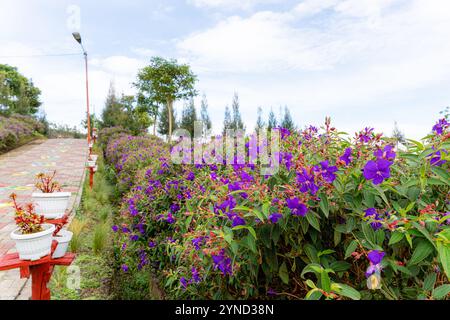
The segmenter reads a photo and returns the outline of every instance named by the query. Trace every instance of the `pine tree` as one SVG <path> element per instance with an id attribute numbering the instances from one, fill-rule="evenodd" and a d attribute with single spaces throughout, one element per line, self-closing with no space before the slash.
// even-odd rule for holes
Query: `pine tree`
<path id="1" fill-rule="evenodd" d="M 283 119 L 281 123 L 281 127 L 285 128 L 291 131 L 295 130 L 295 125 L 292 118 L 289 110 L 287 106 L 285 106 L 284 110 L 284 114 Z"/>
<path id="2" fill-rule="evenodd" d="M 268 123 L 268 130 L 272 130 L 272 129 L 277 127 L 277 120 L 275 115 L 272 109 L 271 110 L 269 114 Z"/>
<path id="3" fill-rule="evenodd" d="M 242 120 L 239 108 L 240 107 L 239 102 L 239 98 L 237 93 L 234 93 L 233 99 L 232 103 L 233 117 L 231 128 L 235 130 L 242 129 L 240 130 L 245 130 L 245 127 L 242 121 Z"/>
<path id="4" fill-rule="evenodd" d="M 184 106 L 182 113 L 180 124 L 180 128 L 187 130 L 190 133 L 191 137 L 194 137 L 194 125 L 196 120 L 197 122 L 197 116 L 195 107 L 194 100 L 191 98 L 188 103 Z"/>
<path id="5" fill-rule="evenodd" d="M 128 116 L 122 105 L 116 95 L 115 90 L 114 83 L 111 81 L 110 86 L 103 111 L 101 116 L 102 120 L 102 126 L 105 127 L 122 126 L 127 127 L 128 121 Z"/>
<path id="6" fill-rule="evenodd" d="M 227 106 L 226 105 L 225 112 L 223 127 L 223 134 L 225 137 L 227 129 L 231 129 L 232 123 L 231 113 L 229 107 Z"/>
<path id="7" fill-rule="evenodd" d="M 260 107 L 258 107 L 257 112 L 257 116 L 256 129 L 257 131 L 265 127 L 265 123 L 263 119 L 263 115 L 262 108 Z"/>
<path id="8" fill-rule="evenodd" d="M 204 128 L 205 132 L 208 130 L 210 130 L 212 127 L 212 123 L 209 116 L 208 111 L 208 103 L 206 97 L 206 95 L 203 95 L 201 102 L 201 120 L 203 123 Z"/>

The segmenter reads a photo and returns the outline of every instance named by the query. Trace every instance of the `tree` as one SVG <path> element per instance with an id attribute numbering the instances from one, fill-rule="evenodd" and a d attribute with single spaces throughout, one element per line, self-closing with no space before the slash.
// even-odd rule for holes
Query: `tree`
<path id="1" fill-rule="evenodd" d="M 27 78 L 18 72 L 17 68 L 7 65 L 0 64 L 0 113 L 7 114 L 17 113 L 25 115 L 33 115 L 37 113 L 41 103 L 39 98 L 41 93 L 40 89 L 34 86 L 33 81 Z"/>
<path id="2" fill-rule="evenodd" d="M 150 65 L 139 71 L 138 76 L 138 81 L 135 85 L 141 94 L 146 94 L 157 105 L 165 105 L 168 115 L 165 117 L 168 122 L 168 126 L 167 134 L 170 143 L 173 129 L 173 103 L 177 100 L 190 98 L 197 95 L 194 85 L 197 79 L 190 69 L 189 65 L 185 64 L 178 64 L 176 59 L 167 60 L 161 57 L 153 57 L 150 61 Z M 161 127 L 165 127 L 164 123 Z"/>
<path id="3" fill-rule="evenodd" d="M 265 123 L 263 119 L 263 112 L 261 107 L 258 107 L 257 109 L 257 113 L 256 130 L 258 131 L 263 128 L 265 127 Z"/>
<path id="4" fill-rule="evenodd" d="M 235 130 L 242 129 L 240 130 L 245 130 L 245 127 L 242 121 L 242 120 L 239 108 L 240 107 L 238 94 L 236 93 L 234 93 L 232 104 L 233 117 L 232 121 L 231 128 Z"/>
<path id="5" fill-rule="evenodd" d="M 101 116 L 101 127 L 107 127 L 120 126 L 128 129 L 134 134 L 139 134 L 146 130 L 151 124 L 151 120 L 149 114 L 148 105 L 144 104 L 139 104 L 135 96 L 122 94 L 122 95 L 119 99 L 115 93 L 114 84 L 111 82 L 104 109 Z M 90 124 L 93 124 L 92 119 Z"/>
<path id="6" fill-rule="evenodd" d="M 225 111 L 224 120 L 223 127 L 224 125 L 223 132 L 224 137 L 225 135 L 227 130 L 232 128 L 232 121 L 231 114 L 230 110 L 228 106 L 226 106 Z"/>
<path id="7" fill-rule="evenodd" d="M 157 119 L 159 115 L 159 106 L 156 102 L 155 100 L 150 97 L 147 96 L 140 92 L 141 93 L 138 93 L 137 99 L 138 109 L 147 112 L 149 117 L 149 125 L 147 126 L 153 126 L 153 135 L 157 135 L 156 134 Z"/>
<path id="8" fill-rule="evenodd" d="M 284 109 L 284 115 L 281 123 L 281 127 L 285 128 L 291 131 L 295 130 L 295 125 L 292 118 L 289 110 L 287 106 L 285 106 Z"/>
<path id="9" fill-rule="evenodd" d="M 392 137 L 395 141 L 397 145 L 397 148 L 399 143 L 401 144 L 405 144 L 406 142 L 405 136 L 403 132 L 399 129 L 397 122 L 395 122 L 393 131 L 392 136 Z"/>
<path id="10" fill-rule="evenodd" d="M 191 98 L 189 102 L 184 107 L 182 113 L 182 117 L 180 122 L 180 126 L 181 128 L 186 130 L 190 132 L 191 137 L 194 137 L 195 121 L 197 121 L 197 115 L 193 98 Z"/>
<path id="11" fill-rule="evenodd" d="M 272 130 L 273 128 L 277 127 L 277 120 L 275 115 L 271 107 L 271 110 L 269 114 L 268 123 L 268 130 Z"/>
<path id="12" fill-rule="evenodd" d="M 166 103 L 161 110 L 160 110 L 158 118 L 159 119 L 158 124 L 158 132 L 159 134 L 168 136 L 170 131 L 169 124 L 171 122 L 173 127 L 171 128 L 174 130 L 177 128 L 175 119 L 176 117 L 175 112 L 169 112 L 168 110 L 168 106 Z M 169 118 L 168 120 L 169 114 L 171 116 L 171 120 L 169 123 Z"/>
<path id="13" fill-rule="evenodd" d="M 103 110 L 101 115 L 102 123 L 102 127 L 108 127 L 119 126 L 128 127 L 129 118 L 127 113 L 123 106 L 120 102 L 116 95 L 115 90 L 114 84 L 115 83 L 111 82 L 105 104 L 105 108 Z"/>
<path id="14" fill-rule="evenodd" d="M 203 124 L 204 129 L 205 133 L 206 131 L 211 129 L 212 127 L 212 123 L 209 116 L 208 111 L 208 103 L 206 97 L 206 95 L 203 95 L 201 102 L 201 120 Z"/>

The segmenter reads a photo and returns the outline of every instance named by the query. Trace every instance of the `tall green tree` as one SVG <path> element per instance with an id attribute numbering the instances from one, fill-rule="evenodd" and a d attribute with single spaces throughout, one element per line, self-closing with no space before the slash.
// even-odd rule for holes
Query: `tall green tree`
<path id="1" fill-rule="evenodd" d="M 268 130 L 272 130 L 272 129 L 277 127 L 277 120 L 275 114 L 271 107 L 271 110 L 269 114 L 268 123 Z"/>
<path id="2" fill-rule="evenodd" d="M 168 122 L 168 129 L 167 134 L 170 143 L 173 129 L 173 103 L 178 100 L 194 97 L 197 93 L 194 86 L 197 79 L 196 75 L 192 72 L 189 65 L 185 64 L 180 64 L 174 59 L 168 60 L 161 57 L 152 57 L 150 61 L 150 65 L 143 68 L 138 74 L 138 81 L 135 85 L 141 94 L 145 93 L 158 105 L 165 105 L 168 115 L 165 117 Z"/>
<path id="3" fill-rule="evenodd" d="M 256 128 L 257 131 L 265 127 L 265 123 L 263 119 L 263 112 L 261 107 L 258 107 L 257 111 L 257 115 Z"/>
<path id="4" fill-rule="evenodd" d="M 212 124 L 208 111 L 208 104 L 205 93 L 202 97 L 201 104 L 201 120 L 203 124 L 204 129 L 205 133 L 206 131 L 211 129 L 212 128 Z"/>
<path id="5" fill-rule="evenodd" d="M 245 127 L 242 121 L 241 115 L 240 112 L 240 107 L 239 98 L 237 93 L 234 93 L 232 104 L 232 109 L 233 115 L 231 127 L 232 129 L 236 130 L 240 129 L 245 130 Z"/>
<path id="6" fill-rule="evenodd" d="M 169 127 L 169 123 L 172 123 L 172 128 L 170 129 L 174 130 L 177 128 L 176 117 L 175 111 L 173 112 L 169 112 L 168 110 L 168 106 L 166 103 L 161 109 L 159 113 L 158 122 L 158 132 L 159 134 L 169 136 L 170 128 Z M 171 117 L 171 121 L 170 122 L 168 118 L 169 116 Z"/>
<path id="7" fill-rule="evenodd" d="M 114 83 L 111 81 L 108 93 L 105 103 L 105 107 L 102 112 L 101 119 L 102 127 L 108 127 L 119 126 L 128 127 L 129 116 L 126 109 L 117 96 L 115 90 Z"/>
<path id="8" fill-rule="evenodd" d="M 232 124 L 233 126 L 232 119 L 230 109 L 227 105 L 225 108 L 225 112 L 223 126 L 223 134 L 225 137 L 227 129 L 232 129 Z"/>
<path id="9" fill-rule="evenodd" d="M 149 119 L 149 126 L 153 126 L 153 135 L 156 135 L 157 120 L 159 115 L 159 111 L 160 107 L 155 100 L 139 91 L 137 98 L 138 109 L 144 111 L 144 110 L 148 113 Z"/>
<path id="10" fill-rule="evenodd" d="M 288 129 L 292 131 L 295 130 L 296 127 L 289 110 L 287 106 L 285 106 L 284 109 L 284 113 L 283 118 L 281 122 L 281 127 Z"/>
<path id="11" fill-rule="evenodd" d="M 184 106 L 182 113 L 180 124 L 181 128 L 186 130 L 190 132 L 191 137 L 194 137 L 194 129 L 195 121 L 197 121 L 197 115 L 195 106 L 193 98 L 191 98 L 188 103 Z"/>
<path id="12" fill-rule="evenodd" d="M 39 88 L 35 87 L 32 80 L 27 78 L 18 72 L 17 68 L 8 65 L 0 64 L 0 113 L 7 114 L 17 113 L 25 115 L 33 115 L 37 113 L 41 105 L 40 96 L 41 92 Z"/>

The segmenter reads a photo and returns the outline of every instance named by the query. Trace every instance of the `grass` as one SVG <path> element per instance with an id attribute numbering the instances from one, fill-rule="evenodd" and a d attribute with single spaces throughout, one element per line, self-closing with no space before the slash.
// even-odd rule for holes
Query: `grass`
<path id="1" fill-rule="evenodd" d="M 81 203 L 69 227 L 74 234 L 70 246 L 71 251 L 78 255 L 70 269 L 66 267 L 55 267 L 49 286 L 52 293 L 52 299 L 59 300 L 106 300 L 112 298 L 111 290 L 112 266 L 112 235 L 110 231 L 113 222 L 114 210 L 110 202 L 114 189 L 106 180 L 101 155 L 98 159 L 98 170 L 94 178 L 94 185 L 91 191 L 88 184 L 88 176 L 85 181 Z M 70 284 L 79 280 L 79 289 L 71 289 Z M 71 274 L 69 270 L 75 271 Z M 80 275 L 78 279 L 77 272 Z"/>

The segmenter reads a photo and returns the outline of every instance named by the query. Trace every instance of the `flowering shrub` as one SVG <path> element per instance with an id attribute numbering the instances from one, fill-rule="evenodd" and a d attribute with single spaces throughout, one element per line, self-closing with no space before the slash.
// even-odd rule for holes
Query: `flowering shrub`
<path id="1" fill-rule="evenodd" d="M 13 200 L 13 204 L 15 209 L 15 220 L 16 224 L 21 230 L 22 234 L 31 234 L 36 233 L 42 231 L 42 225 L 44 222 L 44 217 L 35 213 L 34 205 L 30 203 L 25 205 L 24 207 L 16 203 L 17 197 L 14 193 L 10 195 L 10 199 Z"/>
<path id="2" fill-rule="evenodd" d="M 102 148 L 106 148 L 106 146 L 107 142 L 114 138 L 116 136 L 123 134 L 130 134 L 130 132 L 126 129 L 120 126 L 115 126 L 117 127 L 111 127 L 103 128 L 99 133 L 99 137 L 98 141 L 100 145 Z"/>
<path id="3" fill-rule="evenodd" d="M 0 114 L 0 153 L 12 149 L 24 141 L 31 138 L 38 133 L 43 133 L 45 129 L 42 123 L 29 116 L 19 115 L 13 115 L 9 117 L 1 116 Z"/>
<path id="4" fill-rule="evenodd" d="M 53 180 L 56 174 L 56 169 L 52 174 L 48 174 L 40 173 L 36 175 L 37 180 L 38 180 L 35 185 L 36 188 L 40 190 L 44 193 L 52 193 L 56 191 L 61 191 L 61 187 L 59 183 Z"/>
<path id="5" fill-rule="evenodd" d="M 443 299 L 450 291 L 450 177 L 447 151 L 450 147 L 448 124 L 443 119 L 433 128 L 433 132 L 421 142 L 410 140 L 403 151 L 390 140 L 368 127 L 351 138 L 333 128 L 328 120 L 323 128 L 310 127 L 300 132 L 282 131 L 281 151 L 276 154 L 281 164 L 279 172 L 272 176 L 260 176 L 259 164 L 203 165 L 179 165 L 170 163 L 168 148 L 158 138 L 121 136 L 108 142 L 106 154 L 109 163 L 115 167 L 120 183 L 128 185 L 121 207 L 121 216 L 112 231 L 116 233 L 122 272 L 156 272 L 167 295 L 174 298 L 238 299 L 257 298 L 358 299 Z"/>

